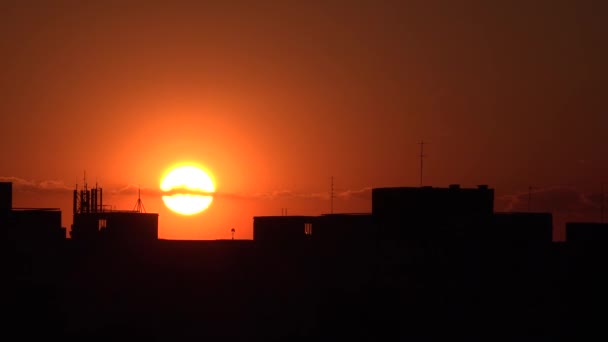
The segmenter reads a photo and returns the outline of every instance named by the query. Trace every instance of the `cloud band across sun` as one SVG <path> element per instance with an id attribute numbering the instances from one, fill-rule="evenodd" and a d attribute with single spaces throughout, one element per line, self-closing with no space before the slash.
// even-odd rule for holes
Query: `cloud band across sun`
<path id="1" fill-rule="evenodd" d="M 171 210 L 179 214 L 186 215 L 193 215 L 202 212 L 210 206 L 213 200 L 213 194 L 215 190 L 215 186 L 211 177 L 204 171 L 196 166 L 190 165 L 176 167 L 170 170 L 163 178 L 159 187 L 163 193 L 162 199 L 166 206 Z"/>

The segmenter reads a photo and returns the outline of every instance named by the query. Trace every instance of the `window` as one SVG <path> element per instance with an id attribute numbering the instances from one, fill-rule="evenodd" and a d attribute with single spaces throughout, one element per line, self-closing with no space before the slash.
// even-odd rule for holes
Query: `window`
<path id="1" fill-rule="evenodd" d="M 98 222 L 98 230 L 101 230 L 106 228 L 107 226 L 107 221 L 104 217 L 103 219 L 99 219 Z"/>
<path id="2" fill-rule="evenodd" d="M 306 236 L 311 236 L 312 234 L 312 223 L 305 223 L 304 226 L 304 232 Z"/>

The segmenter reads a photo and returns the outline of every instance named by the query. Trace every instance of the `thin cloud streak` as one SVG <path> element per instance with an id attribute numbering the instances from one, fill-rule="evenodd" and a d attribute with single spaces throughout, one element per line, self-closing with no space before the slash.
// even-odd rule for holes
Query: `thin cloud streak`
<path id="1" fill-rule="evenodd" d="M 13 185 L 13 189 L 16 190 L 26 192 L 53 193 L 67 193 L 72 190 L 63 181 L 53 180 L 41 180 L 43 181 L 27 180 L 22 178 L 10 176 L 0 176 L 0 182 L 11 182 Z"/>
<path id="2" fill-rule="evenodd" d="M 536 188 L 529 192 L 525 191 L 496 197 L 496 209 L 499 211 L 528 211 L 529 208 L 532 211 L 561 212 L 581 213 L 583 212 L 588 213 L 596 211 L 601 207 L 601 195 L 599 192 L 595 193 L 589 193 L 581 191 L 575 187 L 561 186 L 553 186 L 555 187 Z"/>
<path id="3" fill-rule="evenodd" d="M 213 193 L 182 188 L 174 189 L 170 191 L 163 191 L 157 188 L 144 187 L 134 184 L 128 184 L 126 185 L 110 187 L 98 186 L 103 189 L 104 194 L 119 196 L 133 196 L 139 193 L 145 197 L 164 196 L 176 194 L 186 194 L 211 195 L 217 198 L 221 198 L 243 200 L 272 200 L 295 199 L 305 199 L 330 200 L 330 192 L 297 192 L 289 190 L 277 190 L 266 192 L 245 193 L 243 192 L 227 192 L 217 191 Z M 38 181 L 8 176 L 0 176 L 0 182 L 13 182 L 13 188 L 18 191 L 24 191 L 40 193 L 71 193 L 75 188 L 67 186 L 63 181 L 53 180 L 46 180 Z M 353 199 L 371 200 L 371 188 L 367 187 L 360 189 L 336 191 L 333 197 L 346 200 Z"/>

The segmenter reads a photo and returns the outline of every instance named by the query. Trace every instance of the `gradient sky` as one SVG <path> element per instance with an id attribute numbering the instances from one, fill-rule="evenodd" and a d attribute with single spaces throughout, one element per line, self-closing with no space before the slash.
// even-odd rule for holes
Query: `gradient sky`
<path id="1" fill-rule="evenodd" d="M 434 186 L 487 184 L 496 189 L 496 211 L 525 211 L 528 207 L 528 188 L 532 186 L 532 210 L 554 212 L 558 240 L 563 237 L 562 224 L 568 220 L 599 221 L 602 182 L 608 193 L 607 28 L 608 9 L 604 1 L 534 1 L 234 1 L 202 2 L 154 1 L 3 1 L 0 5 L 1 129 L 0 180 L 14 181 L 14 206 L 61 207 L 66 228 L 71 224 L 71 190 L 82 185 L 85 169 L 90 187 L 97 181 L 104 190 L 104 203 L 131 210 L 136 203 L 138 186 L 147 212 L 159 212 L 160 238 L 199 239 L 231 238 L 230 229 L 236 228 L 236 238 L 252 239 L 253 215 L 279 215 L 285 207 L 289 214 L 322 214 L 330 211 L 329 190 L 332 175 L 336 194 L 334 212 L 370 212 L 372 186 L 419 186 L 419 140 L 426 140 L 424 184 Z M 212 173 L 218 193 L 208 211 L 194 217 L 180 217 L 164 207 L 158 193 L 160 178 L 170 166 L 185 161 L 197 162 Z"/>

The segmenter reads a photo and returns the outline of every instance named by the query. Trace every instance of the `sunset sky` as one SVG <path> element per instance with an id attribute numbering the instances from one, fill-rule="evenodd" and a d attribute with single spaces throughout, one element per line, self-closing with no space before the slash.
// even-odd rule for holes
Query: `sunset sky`
<path id="1" fill-rule="evenodd" d="M 139 186 L 146 211 L 159 213 L 159 237 L 170 239 L 230 239 L 230 228 L 236 228 L 235 238 L 252 239 L 253 216 L 280 215 L 285 207 L 289 215 L 315 215 L 330 212 L 329 190 L 334 176 L 334 212 L 371 212 L 371 187 L 419 185 L 419 141 L 426 140 L 424 184 L 443 187 L 456 182 L 467 188 L 485 183 L 496 190 L 496 211 L 525 211 L 528 207 L 528 190 L 532 186 L 532 210 L 553 212 L 558 240 L 565 220 L 600 221 L 601 183 L 608 193 L 607 29 L 608 5 L 600 1 L 445 1 L 200 1 L 69 1 L 3 1 L 0 5 L 1 130 L 0 181 L 14 181 L 14 207 L 61 207 L 64 226 L 72 225 L 71 190 L 82 185 L 85 170 L 89 187 L 97 183 L 104 188 L 104 202 L 120 209 L 134 209 Z M 214 179 L 217 193 L 209 209 L 196 216 L 179 216 L 163 206 L 159 191 L 160 178 L 172 165 L 190 161 L 206 168 Z"/>

